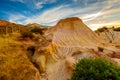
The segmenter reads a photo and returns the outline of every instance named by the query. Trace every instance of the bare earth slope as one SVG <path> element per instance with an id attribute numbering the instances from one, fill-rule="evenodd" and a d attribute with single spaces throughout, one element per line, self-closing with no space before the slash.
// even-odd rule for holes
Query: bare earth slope
<path id="1" fill-rule="evenodd" d="M 120 31 L 118 30 L 116 30 L 118 29 L 113 27 L 113 28 L 102 27 L 104 28 L 98 28 L 100 29 L 96 30 L 97 35 L 102 39 L 108 42 L 115 43 L 120 43 L 120 36 L 119 38 L 120 34 Z M 118 28 L 119 30 L 119 27 Z M 100 30 L 102 31 L 99 31 Z"/>
<path id="2" fill-rule="evenodd" d="M 39 46 L 36 49 L 36 51 L 33 57 L 33 62 L 35 62 L 39 67 L 40 72 L 44 74 L 42 77 L 43 77 L 43 80 L 47 80 L 45 79 L 52 80 L 66 80 L 70 78 L 72 73 L 74 70 L 73 64 L 80 59 L 85 58 L 94 58 L 106 55 L 106 53 L 109 53 L 108 51 L 112 52 L 113 49 L 113 51 L 117 51 L 119 50 L 109 44 L 105 45 L 106 42 L 101 40 L 98 36 L 83 23 L 81 19 L 74 17 L 70 18 L 67 18 L 59 21 L 58 24 L 51 28 L 46 32 L 46 39 L 52 42 L 45 41 L 41 42 L 43 43 L 42 46 L 40 42 Z M 99 51 L 98 47 L 102 47 L 103 49 L 103 51 Z M 105 53 L 104 55 L 101 54 Z M 46 44 L 47 43 L 49 44 Z M 109 46 L 111 47 L 108 47 Z"/>
<path id="3" fill-rule="evenodd" d="M 52 44 L 56 46 L 67 47 L 93 47 L 90 45 L 96 45 L 101 43 L 99 42 L 103 42 L 99 39 L 100 38 L 96 36 L 96 34 L 83 23 L 82 20 L 79 19 L 79 18 L 73 17 L 75 18 L 70 18 L 64 19 L 58 22 L 58 23 L 55 27 L 56 29 L 53 33 L 53 35 Z"/>

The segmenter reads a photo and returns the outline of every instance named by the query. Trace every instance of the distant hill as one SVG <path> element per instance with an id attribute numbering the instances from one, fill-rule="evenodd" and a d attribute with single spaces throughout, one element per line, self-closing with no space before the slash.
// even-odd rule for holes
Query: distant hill
<path id="1" fill-rule="evenodd" d="M 35 28 L 39 28 L 43 31 L 45 31 L 51 26 L 47 26 L 41 25 L 37 23 L 30 23 L 32 24 L 28 24 L 24 26 L 28 27 L 32 29 Z"/>
<path id="2" fill-rule="evenodd" d="M 95 31 L 100 38 L 108 42 L 113 43 L 120 43 L 120 36 L 119 38 L 120 34 L 120 26 L 115 27 L 117 26 L 107 27 L 108 26 L 100 28 Z"/>
<path id="3" fill-rule="evenodd" d="M 6 26 L 11 23 L 9 22 L 4 20 L 0 20 L 0 26 Z"/>
<path id="4" fill-rule="evenodd" d="M 32 24 L 28 24 L 24 26 L 30 27 L 34 27 L 45 28 L 46 26 L 41 25 L 37 23 L 30 23 Z"/>
<path id="5" fill-rule="evenodd" d="M 0 20 L 0 34 L 4 34 L 16 32 L 20 32 L 20 27 L 23 27 L 23 25 L 17 24 L 3 20 Z"/>
<path id="6" fill-rule="evenodd" d="M 16 32 L 20 33 L 18 32 L 21 32 L 28 31 L 34 28 L 39 28 L 43 30 L 43 31 L 47 30 L 49 26 L 43 26 L 39 24 L 35 23 L 25 25 L 13 23 L 8 21 L 2 20 L 0 20 L 0 34 L 6 34 Z"/>

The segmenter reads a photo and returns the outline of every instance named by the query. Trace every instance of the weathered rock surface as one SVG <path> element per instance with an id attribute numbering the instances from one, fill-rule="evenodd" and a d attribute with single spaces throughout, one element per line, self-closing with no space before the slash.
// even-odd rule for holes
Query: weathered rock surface
<path id="1" fill-rule="evenodd" d="M 104 53 L 109 53 L 108 56 L 110 57 L 118 63 L 119 63 L 120 57 L 120 49 L 119 51 L 120 47 L 120 36 L 119 38 L 120 34 L 120 29 L 119 31 L 120 28 L 118 27 L 112 27 L 108 28 L 106 27 L 102 27 L 104 28 L 99 28 L 99 29 L 95 31 L 98 36 L 109 44 L 110 42 L 113 46 L 114 47 L 108 46 L 107 47 L 104 51 Z M 118 49 L 117 51 L 115 48 L 115 47 Z M 108 50 L 108 48 L 109 48 L 109 49 Z"/>
<path id="2" fill-rule="evenodd" d="M 44 30 L 45 34 L 40 35 L 38 36 L 39 40 L 35 43 L 33 43 L 38 45 L 36 48 L 35 53 L 29 54 L 28 57 L 24 54 L 24 50 L 20 50 L 21 47 L 17 45 L 13 45 L 15 43 L 12 43 L 12 46 L 8 43 L 7 45 L 0 47 L 0 80 L 65 80 L 70 79 L 71 76 L 74 71 L 74 66 L 73 66 L 79 59 L 86 58 L 95 58 L 100 57 L 115 61 L 119 66 L 120 62 L 120 45 L 113 44 L 115 43 L 119 43 L 118 32 L 112 32 L 111 30 L 101 34 L 97 35 L 88 27 L 82 21 L 82 20 L 76 17 L 71 17 L 73 18 L 67 18 L 59 21 L 55 26 L 45 29 Z M 4 32 L 5 27 L 2 26 L 8 26 L 8 21 L 7 23 L 4 21 L 0 21 L 2 28 L 1 30 Z M 35 24 L 31 24 L 26 26 L 31 26 L 31 28 L 39 26 L 40 25 Z M 27 41 L 26 44 L 32 44 Z M 105 36 L 103 38 L 99 37 L 101 36 Z M 108 43 L 112 41 L 113 43 Z M 24 28 L 21 30 L 25 30 Z M 30 56 L 30 60 L 28 59 Z"/>
<path id="3" fill-rule="evenodd" d="M 58 24 L 53 27 L 49 28 L 49 29 L 45 34 L 47 40 L 40 43 L 39 42 L 39 46 L 36 49 L 36 51 L 33 57 L 33 61 L 36 65 L 40 66 L 38 67 L 41 73 L 45 75 L 41 77 L 44 80 L 46 79 L 51 80 L 66 80 L 70 78 L 72 73 L 73 73 L 74 69 L 73 65 L 80 59 L 85 58 L 94 58 L 99 57 L 101 56 L 102 52 L 100 52 L 101 54 L 99 54 L 98 46 L 102 46 L 100 47 L 106 46 L 104 41 L 103 41 L 91 30 L 82 22 L 83 21 L 78 18 L 75 17 L 71 18 L 64 19 L 58 22 Z"/>
<path id="4" fill-rule="evenodd" d="M 101 28 L 97 30 L 96 29 L 96 34 L 102 39 L 106 41 L 106 42 L 117 43 L 119 44 L 120 42 L 120 36 L 119 38 L 120 34 L 120 31 L 116 31 L 114 27 L 112 28 L 102 27 L 104 28 Z M 103 31 L 98 31 L 101 29 Z"/>

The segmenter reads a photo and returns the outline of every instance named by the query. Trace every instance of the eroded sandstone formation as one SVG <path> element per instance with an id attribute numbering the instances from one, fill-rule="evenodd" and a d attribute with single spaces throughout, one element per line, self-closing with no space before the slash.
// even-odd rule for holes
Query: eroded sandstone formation
<path id="1" fill-rule="evenodd" d="M 73 18 L 67 18 L 59 21 L 55 26 L 48 29 L 45 34 L 46 39 L 41 41 L 38 46 L 37 45 L 36 51 L 33 57 L 33 61 L 37 66 L 40 71 L 40 72 L 42 75 L 42 79 L 45 80 L 65 80 L 69 79 L 74 71 L 74 66 L 73 66 L 79 59 L 86 58 L 106 57 L 109 58 L 108 56 L 107 56 L 110 51 L 111 55 L 113 51 L 118 51 L 120 50 L 116 48 L 110 44 L 106 44 L 106 42 L 102 40 L 89 28 L 82 22 L 82 20 L 76 17 L 71 17 Z"/>

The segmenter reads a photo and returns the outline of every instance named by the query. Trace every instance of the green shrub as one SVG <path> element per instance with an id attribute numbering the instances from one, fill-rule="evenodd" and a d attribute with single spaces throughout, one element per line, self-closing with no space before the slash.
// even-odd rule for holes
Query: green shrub
<path id="1" fill-rule="evenodd" d="M 120 67 L 119 67 L 114 64 L 112 64 L 112 63 L 107 61 L 103 59 L 81 59 L 83 60 L 79 60 L 77 64 L 75 66 L 76 69 L 72 76 L 71 80 L 120 80 Z"/>
<path id="2" fill-rule="evenodd" d="M 120 27 L 116 28 L 112 29 L 115 31 L 120 31 Z"/>
<path id="3" fill-rule="evenodd" d="M 30 31 L 32 32 L 42 34 L 43 34 L 42 29 L 37 27 L 34 28 Z"/>
<path id="4" fill-rule="evenodd" d="M 97 31 L 99 32 L 103 32 L 109 28 L 105 27 L 101 27 L 103 28 L 98 28 Z"/>
<path id="5" fill-rule="evenodd" d="M 25 31 L 21 33 L 21 37 L 24 38 L 33 38 L 33 36 L 32 32 L 28 31 Z"/>

